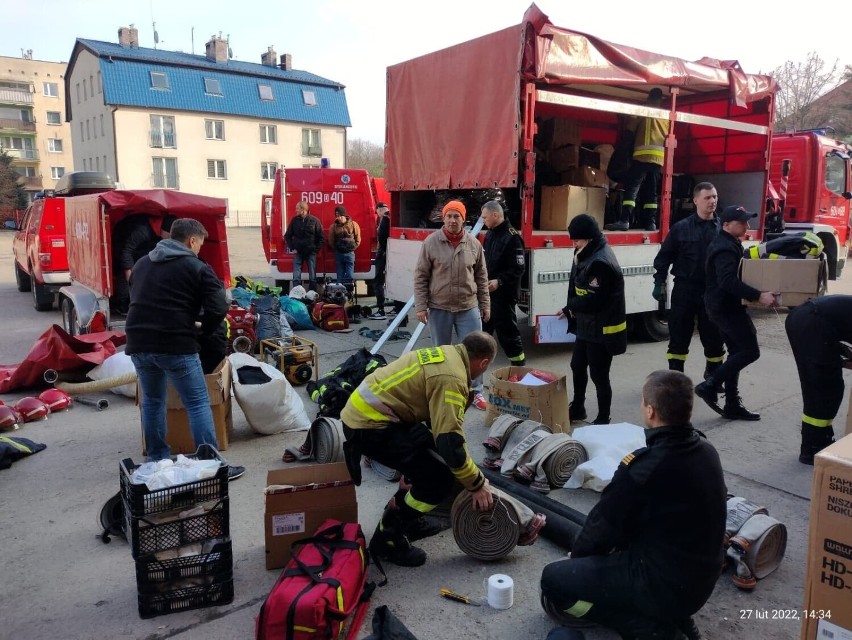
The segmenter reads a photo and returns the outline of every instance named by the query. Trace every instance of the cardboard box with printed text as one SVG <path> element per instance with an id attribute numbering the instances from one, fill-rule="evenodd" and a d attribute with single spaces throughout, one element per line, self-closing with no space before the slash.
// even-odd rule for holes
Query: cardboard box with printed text
<path id="1" fill-rule="evenodd" d="M 550 427 L 554 433 L 572 433 L 568 413 L 567 375 L 549 373 L 556 381 L 539 385 L 527 385 L 509 381 L 514 378 L 521 379 L 528 373 L 536 371 L 532 368 L 511 366 L 498 369 L 492 372 L 487 391 L 488 406 L 484 426 L 489 427 L 499 414 L 509 414 L 521 418 L 537 421 Z"/>
<path id="2" fill-rule="evenodd" d="M 302 465 L 268 471 L 264 515 L 266 562 L 266 569 L 283 568 L 290 559 L 290 546 L 294 541 L 311 536 L 326 519 L 331 518 L 344 522 L 358 522 L 358 508 L 355 489 L 345 462 L 325 464 Z"/>

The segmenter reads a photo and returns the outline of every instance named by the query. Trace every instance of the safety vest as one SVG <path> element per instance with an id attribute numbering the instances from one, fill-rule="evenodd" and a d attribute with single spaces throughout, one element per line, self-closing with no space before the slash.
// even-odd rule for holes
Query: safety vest
<path id="1" fill-rule="evenodd" d="M 633 157 L 635 161 L 663 165 L 665 139 L 669 131 L 669 121 L 655 118 L 640 118 L 638 123 L 634 140 L 634 148 Z"/>

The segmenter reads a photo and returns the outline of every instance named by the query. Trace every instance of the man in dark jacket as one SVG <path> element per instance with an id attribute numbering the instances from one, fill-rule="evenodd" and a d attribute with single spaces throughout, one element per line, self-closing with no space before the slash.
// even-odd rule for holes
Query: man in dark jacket
<path id="1" fill-rule="evenodd" d="M 309 290 L 317 291 L 316 272 L 316 264 L 317 254 L 326 241 L 320 220 L 309 213 L 309 204 L 304 201 L 299 201 L 296 205 L 296 215 L 289 223 L 285 232 L 285 241 L 289 250 L 293 253 L 293 287 L 301 285 L 302 264 L 307 264 L 309 277 Z"/>
<path id="2" fill-rule="evenodd" d="M 729 352 L 728 359 L 701 383 L 695 387 L 695 393 L 713 410 L 727 419 L 760 420 L 760 414 L 748 410 L 743 404 L 738 391 L 739 374 L 745 367 L 759 359 L 760 353 L 754 325 L 742 300 L 756 301 L 767 307 L 777 306 L 775 294 L 771 292 L 762 292 L 742 282 L 738 275 L 738 268 L 743 255 L 742 239 L 748 230 L 748 221 L 758 215 L 737 204 L 725 208 L 719 216 L 721 229 L 707 250 L 705 304 L 709 318 L 716 324 Z M 718 395 L 723 385 L 725 390 L 725 405 L 722 409 L 718 404 Z"/>
<path id="3" fill-rule="evenodd" d="M 169 458 L 170 450 L 166 440 L 166 397 L 167 381 L 174 385 L 186 409 L 195 445 L 208 444 L 218 447 L 205 379 L 200 361 L 197 320 L 200 316 L 200 333 L 208 336 L 220 329 L 228 307 L 222 283 L 210 267 L 197 257 L 208 234 L 203 225 L 196 220 L 183 218 L 173 222 L 170 239 L 162 240 L 152 251 L 137 262 L 131 275 L 131 300 L 125 329 L 127 338 L 126 353 L 131 356 L 141 388 L 141 417 L 147 452 L 151 461 Z M 232 467 L 229 471 L 232 479 L 244 473 L 244 467 Z"/>
<path id="4" fill-rule="evenodd" d="M 708 317 L 704 302 L 706 260 L 707 248 L 718 233 L 719 225 L 715 212 L 718 198 L 716 188 L 710 182 L 701 182 L 693 189 L 693 201 L 696 207 L 696 213 L 672 226 L 654 261 L 654 282 L 653 297 L 660 302 L 666 302 L 666 282 L 670 266 L 674 279 L 674 283 L 668 320 L 670 336 L 667 355 L 669 369 L 683 372 L 696 322 L 706 361 L 705 368 L 705 378 L 723 363 L 724 356 L 724 345 L 717 327 Z"/>
<path id="5" fill-rule="evenodd" d="M 609 424 L 612 395 L 609 373 L 613 356 L 626 352 L 626 326 L 624 280 L 618 261 L 594 218 L 582 213 L 571 220 L 568 230 L 575 247 L 574 264 L 571 272 L 566 306 L 557 313 L 558 317 L 569 317 L 569 329 L 576 337 L 571 363 L 573 378 L 574 397 L 569 406 L 570 421 L 586 420 L 585 397 L 589 376 L 595 384 L 599 412 L 593 424 Z"/>
<path id="6" fill-rule="evenodd" d="M 785 322 L 785 327 L 797 366 L 803 398 L 803 406 L 801 422 L 801 445 L 799 459 L 800 463 L 814 465 L 814 455 L 834 441 L 833 421 L 843 400 L 845 388 L 843 377 L 843 367 L 852 368 L 852 361 L 842 358 L 841 342 L 852 343 L 852 295 L 831 295 L 813 299 L 790 311 Z"/>
<path id="7" fill-rule="evenodd" d="M 389 209 L 386 203 L 380 201 L 376 206 L 378 218 L 377 223 L 377 248 L 374 265 L 375 275 L 373 283 L 376 299 L 376 310 L 369 318 L 375 320 L 386 320 L 385 310 L 385 294 L 387 254 L 387 246 L 390 230 L 390 222 Z"/>
<path id="8" fill-rule="evenodd" d="M 525 366 L 525 356 L 518 326 L 515 308 L 519 299 L 521 281 L 525 268 L 525 252 L 522 238 L 506 219 L 502 206 L 499 202 L 493 200 L 485 203 L 481 210 L 485 225 L 489 230 L 484 242 L 484 252 L 488 277 L 488 288 L 491 299 L 491 316 L 489 321 L 483 324 L 483 330 L 490 334 L 496 333 L 497 338 L 512 366 Z"/>
<path id="9" fill-rule="evenodd" d="M 573 544 L 570 559 L 553 562 L 544 568 L 541 579 L 541 598 L 543 609 L 565 626 L 587 626 L 597 623 L 614 629 L 626 639 L 701 637 L 691 617 L 704 605 L 712 593 L 722 565 L 726 514 L 726 489 L 719 454 L 690 423 L 693 402 L 691 381 L 681 372 L 661 370 L 649 375 L 643 387 L 641 409 L 643 414 L 647 446 L 625 456 Z"/>
<path id="10" fill-rule="evenodd" d="M 113 272 L 114 276 L 114 290 L 110 305 L 115 312 L 127 313 L 130 298 L 128 285 L 133 267 L 138 260 L 149 253 L 161 239 L 169 238 L 170 227 L 176 218 L 172 215 L 152 216 L 137 214 L 122 219 L 114 227 L 111 235 Z"/>

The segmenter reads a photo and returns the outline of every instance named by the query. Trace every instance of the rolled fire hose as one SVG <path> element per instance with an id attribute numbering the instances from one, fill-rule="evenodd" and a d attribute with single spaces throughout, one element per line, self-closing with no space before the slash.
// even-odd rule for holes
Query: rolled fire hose
<path id="1" fill-rule="evenodd" d="M 365 464 L 370 468 L 381 478 L 388 481 L 398 481 L 401 476 L 400 472 L 385 465 L 371 458 L 365 457 Z"/>
<path id="2" fill-rule="evenodd" d="M 742 497 L 731 496 L 727 501 L 727 510 L 725 540 L 726 547 L 731 539 L 738 532 L 745 522 L 755 515 L 760 514 L 768 514 L 766 507 L 758 505 Z"/>
<path id="3" fill-rule="evenodd" d="M 506 556 L 516 547 L 523 530 L 519 513 L 512 502 L 501 498 L 499 494 L 494 495 L 494 507 L 488 511 L 474 511 L 471 492 L 463 491 L 456 497 L 451 510 L 451 519 L 454 538 L 458 546 L 465 554 L 478 560 L 487 561 L 497 560 Z"/>
<path id="4" fill-rule="evenodd" d="M 70 395 L 76 395 L 110 390 L 110 389 L 132 383 L 137 380 L 137 375 L 135 371 L 118 376 L 86 382 L 79 383 L 63 382 L 56 382 L 54 386 Z"/>
<path id="5" fill-rule="evenodd" d="M 585 515 L 562 504 L 538 493 L 506 477 L 495 471 L 480 468 L 492 486 L 497 487 L 534 511 L 543 514 L 546 518 L 546 522 L 541 532 L 542 535 L 563 548 L 570 550 L 586 519 Z"/>
<path id="6" fill-rule="evenodd" d="M 785 525 L 765 513 L 758 513 L 747 520 L 731 540 L 728 555 L 738 561 L 736 577 L 743 578 L 740 563 L 744 563 L 750 575 L 757 579 L 762 579 L 777 569 L 785 554 L 787 541 L 787 531 Z M 736 584 L 745 588 L 753 588 L 748 582 L 741 586 L 739 580 L 735 579 Z"/>
<path id="7" fill-rule="evenodd" d="M 523 420 L 509 427 L 501 441 L 503 445 L 502 451 L 511 453 L 529 437 L 537 431 L 541 431 L 545 433 L 551 433 L 550 427 L 539 422 L 528 420 Z M 515 464 L 508 465 L 503 458 L 498 457 L 495 459 L 490 457 L 486 465 L 490 468 L 498 468 L 504 473 L 510 473 Z M 521 448 L 518 452 L 519 454 L 525 449 Z M 541 435 L 535 438 L 537 440 L 541 439 Z M 510 471 L 504 471 L 508 467 Z M 489 442 L 494 442 L 489 438 Z"/>
<path id="8" fill-rule="evenodd" d="M 314 459 L 321 464 L 344 461 L 343 446 L 344 438 L 342 422 L 338 419 L 327 417 L 318 417 L 311 425 L 308 437 L 304 445 L 298 447 L 286 448 L 284 461 L 306 461 Z"/>
<path id="9" fill-rule="evenodd" d="M 546 494 L 552 488 L 562 488 L 578 466 L 588 460 L 588 454 L 586 448 L 578 441 L 567 434 L 553 434 L 536 446 L 531 453 L 530 459 L 516 468 L 515 474 L 523 480 L 530 483 L 531 488 Z"/>

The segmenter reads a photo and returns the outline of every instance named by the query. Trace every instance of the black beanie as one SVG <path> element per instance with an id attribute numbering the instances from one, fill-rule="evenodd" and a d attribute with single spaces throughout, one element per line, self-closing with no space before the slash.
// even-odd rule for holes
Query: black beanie
<path id="1" fill-rule="evenodd" d="M 597 238 L 601 235 L 601 231 L 596 220 L 588 214 L 580 214 L 572 219 L 568 226 L 569 237 L 574 240 L 580 239 L 587 240 L 592 240 Z"/>

